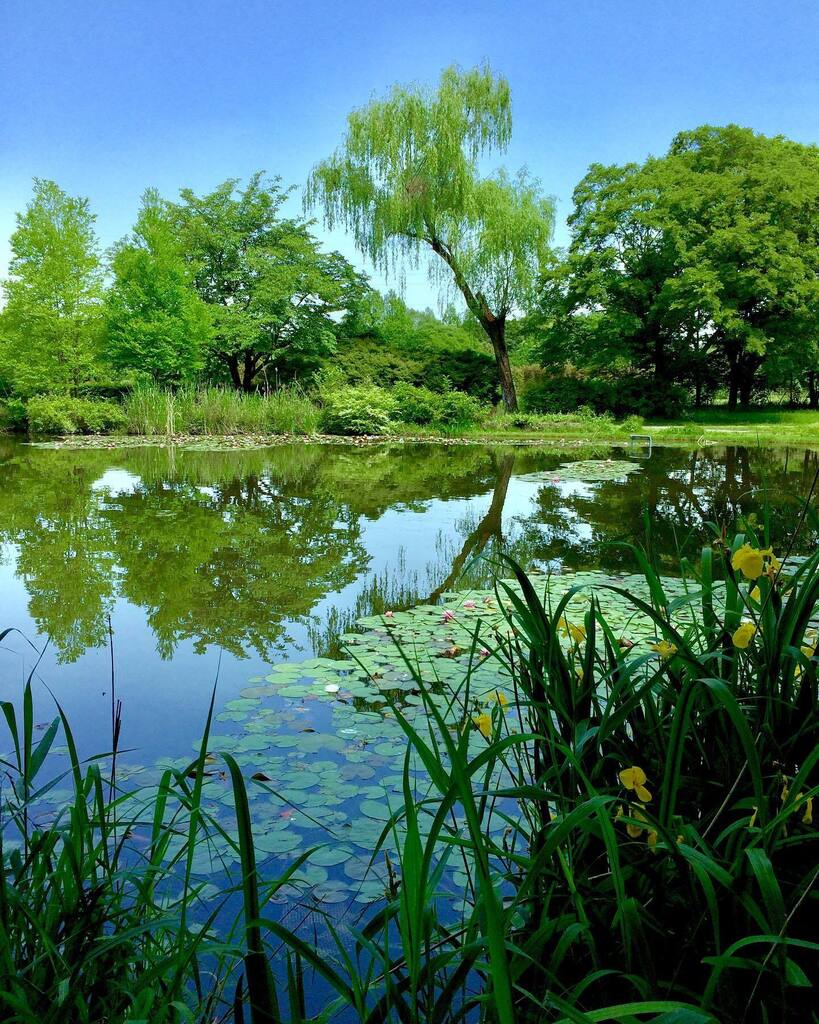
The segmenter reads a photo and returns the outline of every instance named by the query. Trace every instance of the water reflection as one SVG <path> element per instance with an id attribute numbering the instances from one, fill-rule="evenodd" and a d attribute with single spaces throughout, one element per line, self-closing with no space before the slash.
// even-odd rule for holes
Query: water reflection
<path id="1" fill-rule="evenodd" d="M 795 525 L 803 503 L 819 467 L 819 453 L 813 450 L 724 447 L 689 452 L 668 448 L 655 450 L 640 472 L 625 479 L 590 485 L 540 487 L 536 499 L 537 508 L 520 521 L 531 555 L 540 562 L 557 560 L 573 568 L 633 569 L 633 557 L 622 547 L 612 545 L 616 540 L 651 546 L 663 571 L 673 572 L 681 554 L 696 558 L 701 545 L 714 537 L 707 524 L 731 530 L 747 521 L 760 527 L 767 504 L 772 544 L 781 551 Z M 816 545 L 817 528 L 808 521 L 800 534 L 799 547 L 805 550 Z"/>
<path id="2" fill-rule="evenodd" d="M 253 652 L 267 660 L 289 647 L 293 622 L 306 623 L 313 648 L 333 650 L 336 636 L 359 615 L 436 598 L 462 580 L 483 584 L 488 568 L 475 557 L 507 549 L 528 566 L 562 563 L 572 567 L 631 568 L 630 555 L 612 541 L 644 542 L 647 522 L 660 559 L 668 565 L 703 541 L 707 522 L 728 523 L 759 512 L 767 493 L 774 545 L 781 546 L 819 464 L 816 451 L 727 447 L 700 452 L 660 449 L 630 478 L 591 484 L 551 480 L 540 485 L 516 480 L 521 474 L 556 468 L 562 457 L 553 452 L 518 449 L 387 445 L 376 448 L 294 445 L 253 452 L 172 453 L 160 448 L 74 452 L 38 450 L 8 440 L 0 442 L 0 540 L 5 554 L 4 579 L 23 583 L 28 613 L 41 634 L 50 636 L 63 662 L 105 642 L 107 617 L 119 601 L 143 611 L 158 654 L 169 659 L 184 641 L 198 654 L 212 645 L 237 657 Z M 817 542 L 810 523 L 802 544 Z"/>

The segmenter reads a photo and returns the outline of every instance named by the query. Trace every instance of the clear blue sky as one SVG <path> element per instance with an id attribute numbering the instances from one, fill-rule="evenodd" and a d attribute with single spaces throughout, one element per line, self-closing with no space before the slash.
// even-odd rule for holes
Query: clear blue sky
<path id="1" fill-rule="evenodd" d="M 525 163 L 558 200 L 557 242 L 565 242 L 571 191 L 591 161 L 624 162 L 664 151 L 675 131 L 705 123 L 736 122 L 770 134 L 782 133 L 803 142 L 819 142 L 819 2 L 811 0 L 339 0 L 3 0 L 0 4 L 0 275 L 4 272 L 15 211 L 26 204 L 32 176 L 53 178 L 69 192 L 90 196 L 104 246 L 129 230 L 142 190 L 152 184 L 171 197 L 184 185 L 205 191 L 228 177 L 246 177 L 259 167 L 301 187 L 312 164 L 332 150 L 340 139 L 347 112 L 397 81 L 435 81 L 442 67 L 455 62 L 467 67 L 485 59 L 512 84 L 515 138 L 502 162 L 513 168 Z M 421 272 L 408 277 L 407 299 L 418 306 L 432 302 L 432 295 Z M 329 241 L 363 266 L 348 239 L 337 233 Z"/>

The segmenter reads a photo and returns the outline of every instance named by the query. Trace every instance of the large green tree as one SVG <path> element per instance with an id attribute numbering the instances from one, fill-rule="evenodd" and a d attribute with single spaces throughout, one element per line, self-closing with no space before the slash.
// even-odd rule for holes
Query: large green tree
<path id="1" fill-rule="evenodd" d="M 819 326 L 819 149 L 780 138 L 769 138 L 730 124 L 724 127 L 707 126 L 677 135 L 665 156 L 619 167 L 592 166 L 575 191 L 571 244 L 564 262 L 549 271 L 545 304 L 553 312 L 563 305 L 553 321 L 561 331 L 560 319 L 598 313 L 586 357 L 593 366 L 620 358 L 634 366 L 653 370 L 660 389 L 670 381 L 693 385 L 697 399 L 716 384 L 726 383 L 730 406 L 749 403 L 762 366 L 770 367 L 781 378 L 795 372 L 809 384 L 815 377 L 815 340 Z"/>
<path id="2" fill-rule="evenodd" d="M 129 370 L 139 377 L 148 377 L 165 386 L 176 386 L 193 379 L 203 363 L 203 355 L 211 335 L 210 311 L 193 287 L 193 268 L 185 258 L 171 211 L 154 188 L 144 194 L 133 233 L 115 248 L 111 262 L 114 280 L 106 296 L 107 355 L 115 368 Z"/>
<path id="3" fill-rule="evenodd" d="M 522 172 L 513 177 L 501 170 L 489 177 L 480 177 L 477 163 L 481 155 L 506 148 L 512 130 L 509 84 L 483 67 L 464 72 L 452 67 L 443 72 L 437 90 L 395 86 L 387 99 L 374 101 L 348 115 L 348 131 L 339 151 L 313 169 L 306 194 L 307 205 L 321 204 L 329 227 L 338 222 L 352 230 L 358 247 L 383 271 L 392 271 L 401 257 L 417 260 L 425 249 L 439 258 L 429 262 L 435 281 L 457 289 L 491 342 L 497 365 L 499 382 L 506 409 L 516 409 L 517 402 L 506 342 L 506 324 L 511 315 L 527 306 L 548 252 L 553 224 L 553 203 L 541 194 L 539 184 Z"/>
<path id="4" fill-rule="evenodd" d="M 229 180 L 207 195 L 197 196 L 187 188 L 173 209 L 183 249 L 192 266 L 196 291 L 211 308 L 213 329 L 209 345 L 210 370 L 226 372 L 235 387 L 248 391 L 275 385 L 276 381 L 309 372 L 334 352 L 338 313 L 346 309 L 351 293 L 362 286 L 361 278 L 337 252 L 324 253 L 305 222 L 284 217 L 281 210 L 288 194 L 277 180 L 267 180 L 257 172 L 243 189 L 235 179 Z"/>
<path id="5" fill-rule="evenodd" d="M 53 181 L 34 179 L 34 195 L 23 213 L 17 215 L 17 226 L 11 237 L 10 278 L 3 283 L 6 303 L 0 318 L 0 360 L 2 376 L 15 394 L 25 398 L 38 393 L 80 394 L 100 379 L 100 332 L 103 285 L 99 249 L 94 229 L 95 215 L 90 211 L 88 199 L 66 195 Z"/>

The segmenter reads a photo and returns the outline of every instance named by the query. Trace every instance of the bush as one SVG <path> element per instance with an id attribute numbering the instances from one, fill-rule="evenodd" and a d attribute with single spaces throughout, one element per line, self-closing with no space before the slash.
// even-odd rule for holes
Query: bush
<path id="1" fill-rule="evenodd" d="M 594 375 L 567 365 L 561 372 L 530 377 L 522 391 L 521 402 L 524 411 L 539 413 L 572 413 L 582 406 L 587 406 L 597 414 L 609 412 L 617 416 L 637 415 L 644 417 L 676 418 L 681 415 L 689 399 L 684 388 L 669 383 L 659 390 L 652 374 L 631 371 L 620 373 L 599 373 Z"/>
<path id="2" fill-rule="evenodd" d="M 392 389 L 392 393 L 397 409 L 396 415 L 402 422 L 423 425 L 427 425 L 437 421 L 440 417 L 442 396 L 425 387 L 420 387 L 399 381 Z"/>
<path id="3" fill-rule="evenodd" d="M 26 406 L 26 413 L 29 430 L 34 433 L 55 434 L 86 434 L 101 433 L 123 428 L 126 422 L 126 417 L 122 409 L 113 402 L 56 395 L 35 397 L 29 400 Z"/>
<path id="4" fill-rule="evenodd" d="M 12 398 L 0 402 L 0 431 L 10 430 L 17 431 L 24 430 L 27 424 L 26 403 L 20 399 Z"/>
<path id="5" fill-rule="evenodd" d="M 435 425 L 446 428 L 461 428 L 471 425 L 480 418 L 482 411 L 481 403 L 474 397 L 452 389 L 442 392 L 437 392 L 425 387 L 419 387 L 404 383 L 398 383 L 391 390 L 396 406 L 396 418 L 405 423 L 423 425 Z"/>
<path id="6" fill-rule="evenodd" d="M 392 417 L 396 409 L 396 404 L 392 395 L 384 389 L 373 385 L 356 387 L 343 387 L 323 395 L 324 407 L 321 418 L 322 428 L 326 433 L 356 436 L 389 434 Z"/>
<path id="7" fill-rule="evenodd" d="M 440 395 L 440 401 L 437 422 L 446 427 L 453 428 L 460 428 L 469 426 L 478 421 L 482 411 L 480 403 L 476 398 L 461 391 L 450 390 Z"/>
<path id="8" fill-rule="evenodd" d="M 497 400 L 497 372 L 493 354 L 465 345 L 463 340 L 453 339 L 451 345 L 421 337 L 411 344 L 407 341 L 394 342 L 368 337 L 340 339 L 334 363 L 347 381 L 356 384 L 377 382 L 383 386 L 404 383 L 439 391 L 453 388 L 473 395 L 486 405 Z"/>

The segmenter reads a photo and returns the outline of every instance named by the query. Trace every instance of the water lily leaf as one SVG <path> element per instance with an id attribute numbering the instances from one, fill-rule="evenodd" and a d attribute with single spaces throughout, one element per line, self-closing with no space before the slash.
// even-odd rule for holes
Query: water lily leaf
<path id="1" fill-rule="evenodd" d="M 343 846 L 329 846 L 317 850 L 310 856 L 310 862 L 325 867 L 334 867 L 345 863 L 355 856 L 352 848 Z"/>

